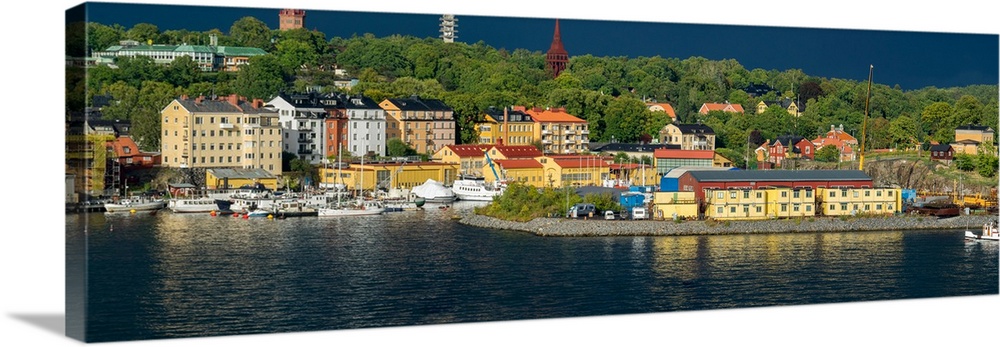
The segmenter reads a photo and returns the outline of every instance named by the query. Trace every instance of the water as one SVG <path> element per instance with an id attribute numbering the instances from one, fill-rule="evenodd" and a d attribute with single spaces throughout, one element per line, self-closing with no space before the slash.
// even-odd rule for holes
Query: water
<path id="1" fill-rule="evenodd" d="M 461 225 L 450 218 L 454 211 L 441 211 L 428 204 L 426 211 L 390 213 L 379 217 L 256 219 L 173 214 L 165 210 L 153 215 L 67 215 L 67 237 L 83 240 L 82 227 L 86 223 L 86 257 L 88 261 L 87 340 L 93 342 L 468 322 L 876 300 L 998 294 L 998 243 L 966 243 L 960 231 L 929 230 L 925 231 L 664 237 L 548 238 L 517 232 L 482 229 Z"/>

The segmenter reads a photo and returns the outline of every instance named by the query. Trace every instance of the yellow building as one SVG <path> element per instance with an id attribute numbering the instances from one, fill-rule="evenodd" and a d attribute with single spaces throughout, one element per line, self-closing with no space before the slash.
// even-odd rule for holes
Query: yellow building
<path id="1" fill-rule="evenodd" d="M 281 176 L 282 135 L 277 112 L 263 108 L 263 101 L 258 99 L 251 102 L 235 95 L 210 100 L 200 96 L 194 100 L 183 96 L 172 101 L 161 110 L 162 133 L 161 140 L 162 166 L 180 168 L 261 168 L 276 176 Z"/>
<path id="2" fill-rule="evenodd" d="M 805 109 L 805 102 L 793 101 L 789 98 L 785 98 L 784 100 L 778 101 L 760 101 L 756 106 L 756 114 L 761 115 L 770 107 L 776 105 L 786 110 L 791 115 L 796 117 L 801 116 Z"/>
<path id="3" fill-rule="evenodd" d="M 547 187 L 580 186 L 601 186 L 603 181 L 609 179 L 609 165 L 603 157 L 596 156 L 576 155 L 563 155 L 559 156 L 547 156 L 539 158 L 538 161 L 542 164 L 544 171 L 543 181 Z"/>
<path id="4" fill-rule="evenodd" d="M 440 100 L 430 99 L 422 99 L 414 96 L 410 98 L 402 98 L 386 99 L 378 105 L 386 111 L 386 139 L 399 139 L 421 154 L 432 154 L 445 147 L 456 143 L 457 130 L 452 108 Z"/>
<path id="5" fill-rule="evenodd" d="M 759 220 L 769 218 L 768 212 L 768 192 L 764 190 L 738 189 L 705 189 L 705 217 L 708 218 L 722 220 Z"/>
<path id="6" fill-rule="evenodd" d="M 494 170 L 501 180 L 508 182 L 520 182 L 524 184 L 540 188 L 545 187 L 547 183 L 544 176 L 544 167 L 538 160 L 530 158 L 520 158 L 518 159 L 503 159 L 493 160 L 493 168 L 488 163 L 481 169 L 485 173 L 484 178 L 485 184 L 490 184 L 495 181 Z"/>
<path id="7" fill-rule="evenodd" d="M 901 188 L 819 188 L 817 191 L 819 208 L 824 216 L 838 216 L 862 214 L 877 215 L 893 214 L 901 211 L 902 205 Z"/>
<path id="8" fill-rule="evenodd" d="M 206 170 L 206 177 L 205 181 L 206 189 L 227 189 L 238 188 L 243 186 L 261 184 L 268 189 L 277 190 L 277 186 L 278 178 L 267 170 L 259 168 L 215 168 Z"/>
<path id="9" fill-rule="evenodd" d="M 811 189 L 801 188 L 783 188 L 771 188 L 765 189 L 767 202 L 767 215 L 772 218 L 786 218 L 816 216 L 815 204 L 816 200 L 815 192 Z"/>
<path id="10" fill-rule="evenodd" d="M 694 192 L 655 192 L 653 196 L 653 219 L 661 219 L 670 220 L 676 217 L 682 219 L 698 217 L 698 206 Z"/>
<path id="11" fill-rule="evenodd" d="M 477 124 L 476 129 L 478 133 L 479 144 L 516 145 L 530 145 L 535 139 L 535 123 L 530 115 L 526 113 L 523 107 L 519 109 L 506 109 L 502 111 L 494 109 L 488 110 L 484 116 L 484 122 Z"/>
<path id="12" fill-rule="evenodd" d="M 367 163 L 363 165 L 355 163 L 347 164 L 342 168 L 330 167 L 319 167 L 320 183 L 322 187 L 330 187 L 336 184 L 343 184 L 350 190 L 357 190 L 361 189 L 369 191 L 380 188 L 402 188 L 409 189 L 423 184 L 429 179 L 441 182 L 445 185 L 450 185 L 455 179 L 459 168 L 458 164 L 427 162 L 420 162 L 416 163 Z"/>
<path id="13" fill-rule="evenodd" d="M 490 145 L 472 145 L 464 144 L 462 145 L 448 145 L 440 149 L 431 156 L 431 159 L 436 162 L 454 164 L 459 164 L 460 169 L 458 174 L 482 177 L 483 173 L 482 168 L 485 162 L 485 156 L 484 152 L 490 148 Z"/>
<path id="14" fill-rule="evenodd" d="M 548 109 L 536 108 L 527 110 L 522 106 L 515 106 L 514 110 L 520 110 L 530 115 L 535 123 L 533 138 L 540 141 L 543 153 L 561 154 L 580 153 L 588 152 L 589 136 L 589 126 L 587 121 L 569 114 L 562 108 L 552 108 Z"/>

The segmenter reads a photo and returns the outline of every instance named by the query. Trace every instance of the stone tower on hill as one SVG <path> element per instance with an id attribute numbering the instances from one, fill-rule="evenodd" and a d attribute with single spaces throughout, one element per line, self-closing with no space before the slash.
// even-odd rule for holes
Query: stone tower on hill
<path id="1" fill-rule="evenodd" d="M 561 40 L 559 21 L 560 20 L 556 19 L 553 39 L 549 49 L 546 55 L 546 67 L 552 74 L 553 78 L 557 77 L 561 72 L 565 70 L 568 64 L 568 53 L 565 49 Z"/>
<path id="2" fill-rule="evenodd" d="M 279 29 L 283 31 L 286 30 L 302 28 L 304 27 L 305 14 L 305 10 L 289 9 L 282 9 L 279 13 Z"/>

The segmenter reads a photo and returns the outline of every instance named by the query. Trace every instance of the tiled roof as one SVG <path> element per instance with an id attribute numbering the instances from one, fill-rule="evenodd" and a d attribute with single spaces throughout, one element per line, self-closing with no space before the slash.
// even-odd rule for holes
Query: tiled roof
<path id="1" fill-rule="evenodd" d="M 484 151 L 491 147 L 488 145 L 480 145 L 465 144 L 461 145 L 447 145 L 446 147 L 460 157 L 477 157 L 484 156 Z"/>
<path id="2" fill-rule="evenodd" d="M 416 96 L 408 98 L 394 98 L 386 99 L 402 111 L 452 111 L 452 108 L 447 105 L 442 101 L 434 99 L 422 99 Z"/>
<path id="3" fill-rule="evenodd" d="M 710 160 L 714 159 L 715 152 L 712 150 L 691 150 L 669 149 L 658 149 L 654 151 L 654 158 L 661 159 L 706 159 Z"/>
<path id="4" fill-rule="evenodd" d="M 772 146 L 774 146 L 780 143 L 783 147 L 789 147 L 793 146 L 797 144 L 804 139 L 803 137 L 794 135 L 783 135 L 778 137 L 769 144 Z"/>
<path id="5" fill-rule="evenodd" d="M 508 109 L 507 113 L 509 117 L 508 122 L 533 122 L 531 115 L 523 111 L 519 110 L 512 109 Z M 489 118 L 498 123 L 502 123 L 504 120 L 504 113 L 502 109 L 489 108 L 485 113 Z"/>
<path id="6" fill-rule="evenodd" d="M 952 149 L 951 145 L 945 144 L 938 144 L 940 145 L 935 145 L 931 146 L 929 150 L 932 151 L 948 151 Z"/>
<path id="7" fill-rule="evenodd" d="M 965 125 L 957 127 L 956 130 L 965 130 L 982 131 L 984 132 L 989 131 L 993 131 L 992 127 L 987 126 L 983 126 L 968 124 L 969 125 Z"/>
<path id="8" fill-rule="evenodd" d="M 870 176 L 859 170 L 728 170 L 726 171 L 689 171 L 690 175 L 696 180 L 700 182 L 721 181 L 812 181 L 835 180 L 858 181 L 868 181 L 872 180 Z"/>
<path id="9" fill-rule="evenodd" d="M 553 158 L 553 161 L 562 168 L 577 168 L 600 167 L 607 167 L 609 166 L 602 157 L 590 156 L 584 156 L 577 158 Z"/>
<path id="10" fill-rule="evenodd" d="M 532 116 L 535 122 L 550 122 L 573 123 L 587 123 L 587 121 L 572 115 L 559 108 L 553 109 L 544 109 L 536 108 L 525 111 Z"/>
<path id="11" fill-rule="evenodd" d="M 494 160 L 494 164 L 495 163 L 505 169 L 533 168 L 541 168 L 544 166 L 537 161 L 533 159 L 507 159 L 505 160 Z"/>
<path id="12" fill-rule="evenodd" d="M 680 149 L 680 144 L 647 144 L 625 143 L 606 143 L 589 147 L 591 151 L 600 152 L 612 152 L 616 153 L 621 152 L 653 152 L 657 149 Z"/>
<path id="13" fill-rule="evenodd" d="M 141 153 L 136 143 L 128 136 L 119 136 L 112 143 L 115 152 L 118 157 L 126 157 L 138 155 Z M 129 153 L 126 153 L 124 149 L 126 147 L 130 148 Z"/>
<path id="14" fill-rule="evenodd" d="M 539 157 L 543 155 L 543 153 L 535 147 L 530 145 L 526 145 L 520 146 L 510 145 L 512 146 L 494 146 L 495 149 L 506 157 L 509 158 L 532 158 Z"/>
<path id="15" fill-rule="evenodd" d="M 647 103 L 647 107 L 652 111 L 658 111 L 661 107 L 665 113 L 672 118 L 676 119 L 676 114 L 674 108 L 668 103 Z"/>
<path id="16" fill-rule="evenodd" d="M 706 125 L 702 124 L 672 124 L 677 127 L 678 127 L 682 134 L 714 134 L 714 130 L 710 127 Z"/>
<path id="17" fill-rule="evenodd" d="M 741 104 L 721 103 L 704 103 L 703 105 L 710 111 L 725 111 L 726 108 L 731 106 L 734 112 L 744 113 L 744 110 Z"/>

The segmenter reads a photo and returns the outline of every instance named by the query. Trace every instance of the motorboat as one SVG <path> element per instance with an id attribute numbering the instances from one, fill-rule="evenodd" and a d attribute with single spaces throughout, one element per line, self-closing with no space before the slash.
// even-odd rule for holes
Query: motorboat
<path id="1" fill-rule="evenodd" d="M 503 184 L 486 184 L 484 178 L 463 178 L 454 182 L 451 189 L 458 200 L 487 201 L 493 201 L 494 197 L 502 195 L 505 188 Z"/>
<path id="2" fill-rule="evenodd" d="M 381 202 L 374 200 L 360 200 L 352 202 L 346 202 L 329 206 L 330 207 L 321 208 L 317 210 L 317 215 L 320 217 L 333 217 L 356 216 L 365 216 L 382 214 L 385 210 L 385 206 Z"/>
<path id="3" fill-rule="evenodd" d="M 135 196 L 123 199 L 115 198 L 110 201 L 104 203 L 105 210 L 110 213 L 119 212 L 154 211 L 159 210 L 166 206 L 166 201 L 162 199 L 147 197 Z"/>
<path id="4" fill-rule="evenodd" d="M 998 223 L 997 219 L 992 221 L 988 222 L 983 225 L 981 233 L 977 234 L 971 231 L 967 230 L 965 232 L 965 238 L 971 240 L 979 240 L 996 241 L 1000 241 L 1000 231 L 998 231 Z"/>
<path id="5" fill-rule="evenodd" d="M 428 203 L 449 203 L 456 200 L 456 195 L 452 190 L 446 187 L 440 182 L 428 178 L 423 184 L 412 188 L 411 192 L 417 196 L 424 199 Z"/>
<path id="6" fill-rule="evenodd" d="M 201 197 L 199 198 L 177 198 L 169 200 L 167 206 L 173 213 L 206 213 L 220 210 L 215 198 L 205 197 Z"/>
<path id="7" fill-rule="evenodd" d="M 284 201 L 280 201 L 273 206 L 273 215 L 278 218 L 310 216 L 318 216 L 318 210 L 309 206 L 305 201 L 295 200 L 286 200 Z"/>

